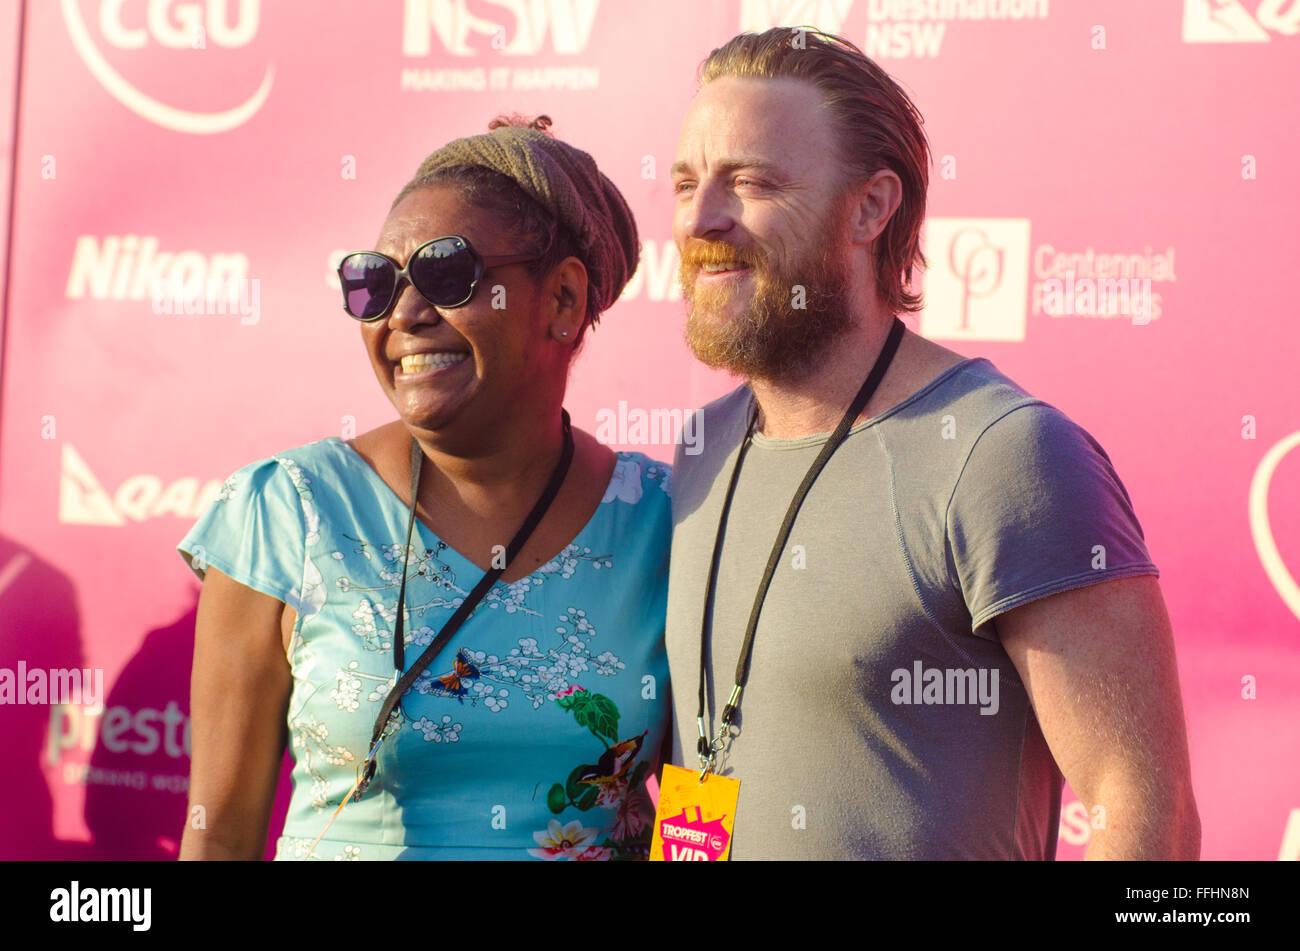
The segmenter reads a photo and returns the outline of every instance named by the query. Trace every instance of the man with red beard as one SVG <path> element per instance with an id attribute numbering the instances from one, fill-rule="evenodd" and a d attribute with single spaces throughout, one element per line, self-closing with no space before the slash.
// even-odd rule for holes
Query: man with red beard
<path id="1" fill-rule="evenodd" d="M 701 361 L 747 378 L 745 384 L 699 411 L 702 453 L 677 451 L 667 641 L 675 708 L 674 762 L 740 780 L 731 858 L 1051 858 L 1055 856 L 1063 776 L 1095 819 L 1088 858 L 1197 858 L 1200 838 L 1170 624 L 1142 532 L 1126 491 L 1101 446 L 1062 412 L 1025 392 L 984 358 L 969 359 L 907 331 L 896 315 L 921 309 L 919 296 L 908 291 L 925 211 L 928 147 L 915 106 L 889 76 L 847 41 L 810 31 L 781 29 L 737 37 L 710 55 L 682 128 L 672 176 L 688 343 Z"/>

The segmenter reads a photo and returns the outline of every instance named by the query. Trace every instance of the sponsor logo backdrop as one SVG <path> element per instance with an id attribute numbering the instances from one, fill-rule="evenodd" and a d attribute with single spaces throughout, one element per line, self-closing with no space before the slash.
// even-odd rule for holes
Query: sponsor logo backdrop
<path id="1" fill-rule="evenodd" d="M 971 356 L 981 355 L 1090 430 L 1111 455 L 1137 507 L 1174 621 L 1207 859 L 1300 856 L 1300 416 L 1294 286 L 1300 128 L 1290 121 L 1299 82 L 1300 0 L 1063 3 L 1059 0 L 730 0 L 639 3 L 608 0 L 57 0 L 0 3 L 0 128 L 17 135 L 0 153 L 12 208 L 0 395 L 0 668 L 102 669 L 106 693 L 91 702 L 0 706 L 0 748 L 8 765 L 0 825 L 2 857 L 172 858 L 186 818 L 189 668 L 198 585 L 173 548 L 231 471 L 251 461 L 331 434 L 347 438 L 393 419 L 339 298 L 332 267 L 345 250 L 371 246 L 392 197 L 428 152 L 508 111 L 552 115 L 557 135 L 590 152 L 632 203 L 645 245 L 639 273 L 590 339 L 573 375 L 568 405 L 577 424 L 670 460 L 667 427 L 637 428 L 637 414 L 699 406 L 735 383 L 694 363 L 684 345 L 667 171 L 700 59 L 738 31 L 804 23 L 848 36 L 906 84 L 926 118 L 935 156 L 926 233 L 928 310 L 908 325 Z M 1081 857 L 1095 821 L 1067 789 L 1059 855 Z"/>

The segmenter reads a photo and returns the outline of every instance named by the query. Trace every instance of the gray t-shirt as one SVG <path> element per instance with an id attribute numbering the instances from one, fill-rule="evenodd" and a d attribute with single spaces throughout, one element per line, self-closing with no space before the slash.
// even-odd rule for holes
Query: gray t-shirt
<path id="1" fill-rule="evenodd" d="M 888 411 L 853 427 L 810 491 L 798 515 L 762 609 L 742 711 L 720 771 L 741 781 L 732 859 L 1049 859 L 1055 856 L 1063 779 L 1047 747 L 1019 676 L 990 621 L 1008 610 L 1058 592 L 1120 577 L 1157 574 L 1126 491 L 1101 446 L 1060 411 L 1029 395 L 982 357 L 959 363 Z M 673 763 L 695 767 L 702 616 L 708 570 L 726 490 L 753 399 L 744 385 L 698 411 L 699 455 L 676 451 L 667 636 L 675 719 Z M 756 434 L 742 468 L 724 539 L 706 654 L 709 723 L 716 734 L 720 709 L 728 697 L 753 599 L 787 506 L 827 436 L 777 440 Z"/>

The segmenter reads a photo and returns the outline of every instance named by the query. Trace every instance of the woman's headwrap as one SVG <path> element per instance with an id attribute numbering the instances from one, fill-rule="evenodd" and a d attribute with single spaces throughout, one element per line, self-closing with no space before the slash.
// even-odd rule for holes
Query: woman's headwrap
<path id="1" fill-rule="evenodd" d="M 633 275 L 639 262 L 639 239 L 632 212 L 616 186 L 599 171 L 591 155 L 532 127 L 503 125 L 490 132 L 454 140 L 428 157 L 420 166 L 417 177 L 448 166 L 482 166 L 504 174 L 557 217 L 578 242 L 601 312 L 614 303 Z"/>

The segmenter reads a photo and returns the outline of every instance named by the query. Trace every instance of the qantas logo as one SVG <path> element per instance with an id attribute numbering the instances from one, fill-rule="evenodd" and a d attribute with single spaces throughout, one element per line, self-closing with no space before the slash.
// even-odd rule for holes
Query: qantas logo
<path id="1" fill-rule="evenodd" d="M 223 480 L 214 480 L 201 485 L 197 478 L 184 477 L 167 484 L 154 474 L 131 475 L 110 495 L 78 452 L 66 442 L 62 448 L 58 517 L 60 523 L 107 526 L 120 526 L 157 517 L 172 516 L 191 520 L 198 518 L 220 491 Z"/>

